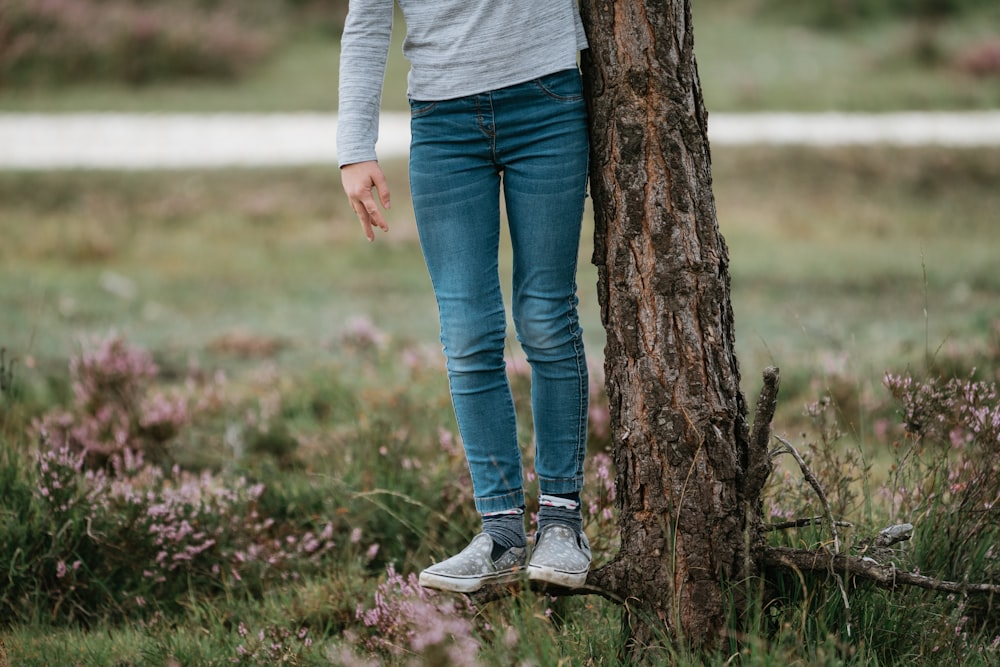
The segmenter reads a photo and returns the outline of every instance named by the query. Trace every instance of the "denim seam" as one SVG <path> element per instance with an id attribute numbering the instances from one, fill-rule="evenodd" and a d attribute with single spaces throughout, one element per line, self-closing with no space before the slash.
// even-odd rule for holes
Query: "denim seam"
<path id="1" fill-rule="evenodd" d="M 538 476 L 539 488 L 539 493 L 544 494 L 578 493 L 582 490 L 584 479 L 583 473 L 579 472 L 574 477 L 568 478 L 551 478 Z"/>
<path id="2" fill-rule="evenodd" d="M 573 103 L 582 101 L 584 98 L 582 94 L 564 95 L 557 93 L 545 85 L 544 80 L 547 77 L 543 77 L 533 81 L 537 88 L 547 96 L 556 101 Z M 556 73 L 561 74 L 562 72 Z"/>
<path id="3" fill-rule="evenodd" d="M 523 489 L 516 489 L 504 494 L 484 497 L 477 497 L 473 499 L 478 512 L 481 514 L 490 513 L 519 508 L 525 505 Z"/>
<path id="4" fill-rule="evenodd" d="M 426 103 L 422 106 L 415 106 L 421 102 L 413 100 L 410 101 L 411 109 L 411 117 L 418 118 L 431 112 L 438 106 L 438 102 L 435 101 Z"/>
<path id="5" fill-rule="evenodd" d="M 542 93 L 554 101 L 566 103 L 576 103 L 584 100 L 583 95 L 563 96 L 551 92 L 540 83 L 536 82 L 536 84 Z"/>
<path id="6" fill-rule="evenodd" d="M 476 95 L 475 99 L 477 119 L 480 130 L 485 137 L 489 139 L 491 160 L 495 163 L 497 162 L 496 153 L 496 133 L 495 114 L 493 104 L 492 93 L 482 95 Z M 486 120 L 481 99 L 487 97 L 489 105 L 489 120 L 491 121 L 489 127 L 484 121 Z"/>
<path id="7" fill-rule="evenodd" d="M 575 318 L 568 316 L 570 326 L 574 328 L 573 341 L 577 370 L 577 377 L 580 384 L 579 389 L 580 400 L 577 439 L 577 474 L 580 478 L 582 484 L 583 474 L 583 463 L 585 458 L 587 423 L 587 405 L 589 397 L 589 383 L 584 379 L 588 377 L 585 356 L 582 352 L 581 345 L 582 333 Z M 570 297 L 571 307 L 574 299 Z M 577 290 L 573 289 L 574 296 Z"/>

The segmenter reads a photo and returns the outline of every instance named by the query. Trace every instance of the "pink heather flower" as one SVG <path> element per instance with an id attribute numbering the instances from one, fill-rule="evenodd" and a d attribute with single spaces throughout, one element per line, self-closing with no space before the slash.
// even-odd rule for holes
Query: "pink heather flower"
<path id="1" fill-rule="evenodd" d="M 351 544 L 357 544 L 361 541 L 362 535 L 362 530 L 356 526 L 351 532 L 349 540 Z"/>
<path id="2" fill-rule="evenodd" d="M 356 618 L 375 631 L 366 642 L 368 649 L 396 655 L 406 646 L 419 653 L 432 646 L 442 645 L 454 664 L 475 665 L 478 644 L 472 636 L 472 625 L 469 619 L 472 615 L 473 609 L 467 600 L 461 601 L 439 598 L 432 592 L 419 586 L 415 573 L 403 578 L 391 565 L 387 569 L 387 578 L 376 590 L 373 608 L 367 609 L 362 605 L 357 607 Z"/>
<path id="3" fill-rule="evenodd" d="M 610 415 L 609 406 L 603 403 L 596 403 L 592 402 L 589 408 L 588 416 L 589 418 L 589 427 L 591 434 L 595 437 L 604 439 L 610 436 Z"/>
<path id="4" fill-rule="evenodd" d="M 411 373 L 417 374 L 427 369 L 441 369 L 444 365 L 444 358 L 440 349 L 425 345 L 419 346 L 408 345 L 400 352 L 400 360 L 403 366 L 408 369 Z"/>
<path id="5" fill-rule="evenodd" d="M 93 469 L 111 468 L 118 475 L 122 474 L 122 465 L 119 459 L 127 449 L 137 454 L 143 450 L 160 445 L 176 435 L 192 419 L 188 400 L 178 392 L 170 394 L 150 391 L 159 372 L 149 352 L 130 346 L 124 338 L 113 332 L 103 340 L 95 340 L 69 363 L 74 398 L 70 410 L 52 410 L 34 423 L 34 427 L 40 438 L 51 449 L 66 447 L 85 456 L 86 464 Z"/>
<path id="6" fill-rule="evenodd" d="M 457 457 L 463 454 L 461 445 L 453 432 L 442 427 L 438 427 L 438 441 L 441 448 L 446 454 L 453 457 Z"/>
<path id="7" fill-rule="evenodd" d="M 423 366 L 423 359 L 417 350 L 410 346 L 408 346 L 401 351 L 401 360 L 404 366 L 413 371 L 420 370 Z"/>
<path id="8" fill-rule="evenodd" d="M 777 518 L 790 519 L 794 515 L 794 511 L 785 509 L 779 506 L 774 499 L 769 499 L 769 515 L 773 518 Z"/>
<path id="9" fill-rule="evenodd" d="M 389 338 L 387 334 L 374 325 L 371 319 L 365 316 L 357 316 L 348 320 L 347 324 L 341 338 L 344 343 L 361 348 L 369 348 L 382 349 L 387 345 Z"/>
<path id="10" fill-rule="evenodd" d="M 881 442 L 887 441 L 891 426 L 889 420 L 882 418 L 875 420 L 873 427 L 874 437 Z"/>
<path id="11" fill-rule="evenodd" d="M 351 647 L 347 645 L 341 645 L 334 651 L 330 651 L 330 657 L 336 665 L 341 665 L 344 667 L 379 667 L 379 662 L 375 660 L 371 660 L 358 656 Z M 347 635 L 345 631 L 345 644 L 349 644 L 353 641 Z"/>

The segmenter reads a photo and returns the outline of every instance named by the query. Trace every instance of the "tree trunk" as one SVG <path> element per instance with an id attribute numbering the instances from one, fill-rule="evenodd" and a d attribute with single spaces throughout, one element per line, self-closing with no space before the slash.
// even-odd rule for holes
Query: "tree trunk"
<path id="1" fill-rule="evenodd" d="M 594 573 L 593 582 L 627 601 L 630 609 L 625 622 L 634 647 L 660 643 L 665 636 L 693 647 L 712 647 L 725 631 L 728 585 L 749 574 L 750 549 L 759 532 L 758 489 L 749 474 L 749 434 L 735 350 L 727 248 L 718 228 L 712 187 L 707 122 L 694 56 L 690 0 L 580 0 L 590 46 L 582 61 L 590 114 L 592 146 L 591 185 L 596 225 L 594 259 L 599 275 L 598 291 L 607 339 L 605 363 L 621 514 L 621 551 L 614 561 Z"/>

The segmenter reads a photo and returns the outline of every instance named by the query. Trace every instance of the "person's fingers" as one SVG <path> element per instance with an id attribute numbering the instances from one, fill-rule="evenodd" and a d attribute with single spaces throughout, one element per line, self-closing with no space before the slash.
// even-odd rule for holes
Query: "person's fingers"
<path id="1" fill-rule="evenodd" d="M 352 205 L 358 217 L 365 236 L 369 242 L 374 241 L 374 232 L 368 212 L 362 203 L 359 202 Z"/>
<path id="2" fill-rule="evenodd" d="M 366 214 L 368 222 L 372 225 L 378 227 L 384 231 L 388 231 L 388 226 L 370 191 L 362 198 L 361 202 Z"/>
<path id="3" fill-rule="evenodd" d="M 344 188 L 353 210 L 357 214 L 366 238 L 371 242 L 374 238 L 374 226 L 387 232 L 388 226 L 373 195 L 373 189 L 377 192 L 379 200 L 384 208 L 389 208 L 389 190 L 387 182 L 383 173 L 376 161 L 347 166 L 342 169 L 342 176 Z"/>
<path id="4" fill-rule="evenodd" d="M 380 199 L 382 206 L 386 209 L 391 208 L 390 192 L 388 184 L 383 172 L 379 167 L 372 175 L 372 180 Z"/>

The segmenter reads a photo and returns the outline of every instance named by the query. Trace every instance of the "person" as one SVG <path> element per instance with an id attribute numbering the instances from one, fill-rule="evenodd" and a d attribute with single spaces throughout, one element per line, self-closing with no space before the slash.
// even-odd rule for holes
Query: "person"
<path id="1" fill-rule="evenodd" d="M 573 588 L 584 585 L 592 559 L 580 512 L 587 430 L 588 373 L 577 307 L 577 257 L 586 195 L 589 153 L 586 112 L 577 60 L 586 39 L 575 0 L 397 0 L 406 25 L 403 51 L 410 64 L 407 85 L 411 119 L 409 174 L 416 227 L 438 307 L 440 329 L 452 401 L 473 484 L 474 502 L 482 520 L 482 530 L 461 553 L 422 570 L 419 580 L 424 587 L 471 593 L 486 584 L 523 577 L 542 584 Z M 375 152 L 381 95 L 395 8 L 393 0 L 351 0 L 342 38 L 337 146 L 344 190 L 368 240 L 389 229 L 381 210 L 390 207 L 390 191 Z M 512 248 L 511 312 L 517 335 L 531 369 L 531 400 L 539 497 L 538 524 L 530 559 L 524 521 L 525 495 L 515 411 L 505 365 L 506 313 L 499 279 L 500 197 L 502 192 Z"/>

